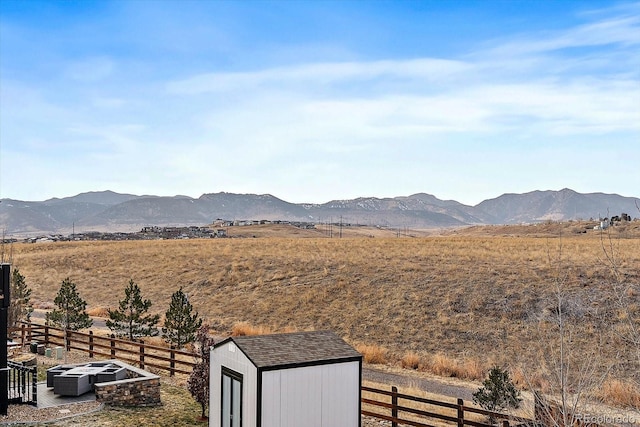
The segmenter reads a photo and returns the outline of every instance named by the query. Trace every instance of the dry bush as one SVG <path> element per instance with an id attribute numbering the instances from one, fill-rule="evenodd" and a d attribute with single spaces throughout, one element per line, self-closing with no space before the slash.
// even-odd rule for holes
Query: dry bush
<path id="1" fill-rule="evenodd" d="M 640 391 L 637 386 L 628 381 L 613 379 L 608 379 L 603 383 L 601 388 L 597 392 L 596 397 L 606 404 L 622 407 L 627 407 L 636 409 L 640 409 Z"/>
<path id="2" fill-rule="evenodd" d="M 252 325 L 247 322 L 240 322 L 233 325 L 231 336 L 245 336 L 264 335 L 273 333 L 273 330 L 265 326 L 256 326 Z"/>
<path id="3" fill-rule="evenodd" d="M 549 392 L 551 389 L 551 385 L 541 372 L 535 372 L 531 374 L 525 373 L 522 368 L 516 368 L 511 371 L 510 374 L 512 381 L 517 388 L 525 390 L 539 391 L 545 393 Z"/>
<path id="4" fill-rule="evenodd" d="M 410 352 L 405 353 L 403 357 L 401 358 L 400 363 L 402 368 L 415 370 L 419 368 L 422 362 L 421 357 L 416 353 L 412 351 L 408 351 Z"/>
<path id="5" fill-rule="evenodd" d="M 487 370 L 482 363 L 477 360 L 469 358 L 460 361 L 441 353 L 439 353 L 432 356 L 430 361 L 425 365 L 425 369 L 436 375 L 448 377 L 453 377 L 470 380 L 480 380 L 484 379 Z"/>
<path id="6" fill-rule="evenodd" d="M 86 310 L 86 311 L 88 315 L 94 317 L 109 318 L 109 313 L 107 308 L 103 307 L 94 307 L 92 308 Z"/>
<path id="7" fill-rule="evenodd" d="M 168 345 L 165 340 L 160 336 L 156 336 L 152 337 L 146 337 L 142 338 L 145 343 L 145 344 L 157 346 L 162 347 L 169 347 L 169 343 Z"/>
<path id="8" fill-rule="evenodd" d="M 430 362 L 427 366 L 429 371 L 437 375 L 447 377 L 454 377 L 456 373 L 457 369 L 457 364 L 455 360 L 450 358 L 443 354 L 440 353 L 432 356 Z"/>
<path id="9" fill-rule="evenodd" d="M 389 351 L 385 348 L 375 344 L 360 344 L 356 346 L 356 350 L 363 355 L 363 359 L 365 363 L 374 364 L 385 364 L 388 360 L 387 356 Z"/>
<path id="10" fill-rule="evenodd" d="M 487 370 L 483 364 L 477 360 L 468 358 L 463 361 L 459 366 L 459 372 L 457 377 L 464 379 L 473 380 L 482 380 L 485 378 Z"/>

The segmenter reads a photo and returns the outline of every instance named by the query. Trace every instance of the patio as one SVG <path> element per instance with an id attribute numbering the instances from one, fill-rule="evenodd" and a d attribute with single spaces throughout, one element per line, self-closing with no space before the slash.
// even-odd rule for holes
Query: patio
<path id="1" fill-rule="evenodd" d="M 94 393 L 86 393 L 80 396 L 65 396 L 55 395 L 53 388 L 48 388 L 46 382 L 42 382 L 37 384 L 38 401 L 37 406 L 38 409 L 47 408 L 70 404 L 95 401 L 96 397 Z"/>

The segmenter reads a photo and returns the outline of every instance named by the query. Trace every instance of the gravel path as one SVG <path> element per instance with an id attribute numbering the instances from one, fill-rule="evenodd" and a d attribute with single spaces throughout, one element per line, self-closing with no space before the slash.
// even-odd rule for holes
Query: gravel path
<path id="1" fill-rule="evenodd" d="M 361 421 L 362 419 L 362 427 L 387 427 L 392 426 L 390 422 L 373 418 L 372 417 L 362 416 Z"/>
<path id="2" fill-rule="evenodd" d="M 467 401 L 472 401 L 472 393 L 477 390 L 477 386 L 470 385 L 466 386 L 462 384 L 452 384 L 447 380 L 441 380 L 423 377 L 418 373 L 411 375 L 402 373 L 390 372 L 386 370 L 375 368 L 370 365 L 363 366 L 362 375 L 363 380 L 388 385 L 383 388 L 389 388 L 393 385 L 400 387 L 406 387 L 453 398 L 461 398 Z M 366 416 L 362 416 L 362 427 L 391 427 L 390 422 Z"/>
<path id="3" fill-rule="evenodd" d="M 57 420 L 63 419 L 100 410 L 103 406 L 98 402 L 94 401 L 92 402 L 76 403 L 72 404 L 38 409 L 28 405 L 9 405 L 7 415 L 0 418 L 0 425 L 14 425 L 18 424 L 23 425 L 37 424 Z"/>
<path id="4" fill-rule="evenodd" d="M 31 314 L 32 321 L 37 319 L 37 321 L 33 323 L 44 323 L 47 313 L 51 310 L 35 309 Z M 107 329 L 106 324 L 106 319 L 97 317 L 92 317 L 93 322 L 92 329 L 98 328 L 99 329 Z"/>
<path id="5" fill-rule="evenodd" d="M 362 374 L 364 380 L 403 387 L 410 387 L 422 390 L 430 393 L 437 394 L 470 401 L 472 400 L 472 395 L 478 388 L 474 389 L 461 385 L 448 384 L 442 381 L 416 376 L 410 376 L 384 371 L 369 367 L 363 367 Z"/>

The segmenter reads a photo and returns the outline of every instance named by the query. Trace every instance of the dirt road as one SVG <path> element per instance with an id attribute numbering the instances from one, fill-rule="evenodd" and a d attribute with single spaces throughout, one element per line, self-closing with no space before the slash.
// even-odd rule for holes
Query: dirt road
<path id="1" fill-rule="evenodd" d="M 372 367 L 363 367 L 362 375 L 364 380 L 402 387 L 409 387 L 425 391 L 431 393 L 471 401 L 472 395 L 477 389 L 469 386 L 452 384 L 445 380 L 433 379 L 407 375 L 380 370 Z"/>

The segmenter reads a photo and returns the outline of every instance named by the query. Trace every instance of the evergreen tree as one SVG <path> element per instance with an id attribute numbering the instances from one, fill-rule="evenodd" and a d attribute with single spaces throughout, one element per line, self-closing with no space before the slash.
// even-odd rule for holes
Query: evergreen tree
<path id="1" fill-rule="evenodd" d="M 46 321 L 66 330 L 78 330 L 92 327 L 93 321 L 86 312 L 86 307 L 87 303 L 80 296 L 77 290 L 75 283 L 71 282 L 70 278 L 67 278 L 62 281 L 61 287 L 53 303 L 58 307 L 46 315 Z"/>
<path id="2" fill-rule="evenodd" d="M 29 322 L 33 307 L 30 301 L 31 291 L 25 281 L 25 277 L 20 272 L 18 268 L 17 268 L 12 271 L 10 286 L 10 306 L 8 312 L 8 327 L 16 326 L 18 322 L 23 321 Z"/>
<path id="3" fill-rule="evenodd" d="M 118 337 L 126 337 L 130 340 L 145 336 L 157 336 L 159 332 L 156 326 L 159 320 L 159 315 L 146 315 L 152 304 L 150 300 L 142 298 L 139 286 L 131 279 L 128 285 L 125 289 L 125 295 L 124 299 L 119 301 L 119 309 L 112 311 L 110 308 L 108 311 L 110 320 L 106 320 L 106 326 L 112 330 Z"/>
<path id="4" fill-rule="evenodd" d="M 173 344 L 178 348 L 182 348 L 186 344 L 194 341 L 196 332 L 202 323 L 202 319 L 199 319 L 198 312 L 192 313 L 193 307 L 189 301 L 187 295 L 183 292 L 182 287 L 178 291 L 174 292 L 169 308 L 165 315 L 165 323 L 162 329 L 164 340 L 168 343 Z"/>
<path id="5" fill-rule="evenodd" d="M 508 372 L 497 366 L 489 370 L 489 377 L 483 383 L 483 387 L 473 394 L 473 401 L 485 409 L 492 412 L 502 411 L 508 408 L 518 408 L 522 400 L 520 397 L 520 391 L 516 389 L 509 376 Z M 491 422 L 494 422 L 493 417 L 489 417 Z"/>
<path id="6" fill-rule="evenodd" d="M 210 386 L 209 382 L 210 370 L 210 349 L 214 344 L 214 339 L 209 334 L 209 326 L 205 324 L 198 329 L 195 340 L 201 357 L 194 367 L 192 372 L 188 378 L 187 387 L 189 391 L 194 398 L 201 406 L 202 410 L 201 415 L 201 419 L 206 419 L 206 409 L 209 402 L 209 390 Z"/>

